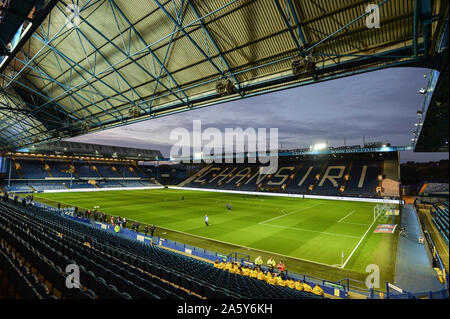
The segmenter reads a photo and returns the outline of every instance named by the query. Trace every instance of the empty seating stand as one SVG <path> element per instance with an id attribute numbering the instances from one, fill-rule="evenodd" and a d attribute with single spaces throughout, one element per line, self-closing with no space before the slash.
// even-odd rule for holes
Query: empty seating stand
<path id="1" fill-rule="evenodd" d="M 7 276 L 15 294 L 25 298 L 73 298 L 77 299 L 118 298 L 180 299 L 217 298 L 323 298 L 312 294 L 284 287 L 273 286 L 259 280 L 234 274 L 215 268 L 209 263 L 184 256 L 156 246 L 152 246 L 78 222 L 40 208 L 24 208 L 10 203 L 0 202 L 0 256 L 3 274 Z M 71 264 L 79 265 L 81 289 L 70 289 L 66 287 L 66 267 Z M 87 239 L 91 246 L 84 245 Z"/>
<path id="2" fill-rule="evenodd" d="M 84 160 L 75 160 L 69 161 L 59 159 L 29 158 L 20 158 L 15 160 L 10 179 L 3 185 L 8 192 L 14 192 L 27 193 L 36 191 L 43 192 L 46 190 L 58 190 L 88 188 L 95 188 L 97 187 L 87 182 L 91 179 L 96 180 L 98 187 L 136 187 L 151 186 L 155 185 L 142 173 L 143 167 L 134 167 L 132 172 L 128 164 L 119 162 L 110 163 L 106 162 L 94 162 L 90 163 Z M 75 169 L 71 174 L 70 169 L 72 164 Z"/>
<path id="3" fill-rule="evenodd" d="M 449 210 L 448 201 L 446 201 L 440 204 L 434 204 L 433 206 L 434 210 L 432 213 L 432 220 L 434 224 L 447 244 L 448 246 L 449 242 Z"/>

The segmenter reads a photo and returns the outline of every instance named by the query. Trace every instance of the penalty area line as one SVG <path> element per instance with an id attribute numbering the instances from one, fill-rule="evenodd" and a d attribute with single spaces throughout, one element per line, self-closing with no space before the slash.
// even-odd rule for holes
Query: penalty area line
<path id="1" fill-rule="evenodd" d="M 344 219 L 353 214 L 356 210 L 351 211 L 349 214 L 348 214 L 339 220 L 338 223 L 343 221 Z"/>
<path id="2" fill-rule="evenodd" d="M 317 233 L 332 236 L 341 237 L 354 238 L 358 239 L 360 237 L 349 235 L 341 234 L 325 232 L 318 231 L 300 228 L 287 226 L 277 225 L 269 224 L 265 223 L 261 225 L 276 227 L 286 229 L 300 230 L 301 231 Z"/>
<path id="3" fill-rule="evenodd" d="M 293 211 L 289 213 L 283 214 L 279 216 L 259 222 L 258 224 L 265 224 L 267 222 L 281 218 L 287 216 L 294 214 L 298 212 L 318 206 L 323 204 L 325 203 L 319 203 L 308 207 L 306 207 Z"/>
<path id="4" fill-rule="evenodd" d="M 377 220 L 378 219 L 374 219 L 374 220 L 370 225 L 355 247 L 352 252 L 351 252 L 349 256 L 341 267 L 343 269 L 346 265 L 354 253 L 362 242 L 365 237 L 371 229 L 374 224 Z"/>

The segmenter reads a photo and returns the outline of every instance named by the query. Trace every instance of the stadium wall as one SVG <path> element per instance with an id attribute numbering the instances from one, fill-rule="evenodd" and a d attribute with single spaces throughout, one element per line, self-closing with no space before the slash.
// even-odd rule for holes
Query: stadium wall
<path id="1" fill-rule="evenodd" d="M 290 197 L 302 198 L 334 200 L 349 201 L 369 202 L 376 203 L 381 203 L 404 204 L 403 200 L 389 199 L 367 198 L 346 197 L 326 196 L 313 195 L 293 194 L 278 193 L 264 192 L 253 192 L 241 191 L 225 190 L 211 189 L 195 188 L 187 187 L 167 186 L 171 189 L 200 191 L 213 192 L 228 193 L 235 194 L 239 194 L 267 196 Z"/>

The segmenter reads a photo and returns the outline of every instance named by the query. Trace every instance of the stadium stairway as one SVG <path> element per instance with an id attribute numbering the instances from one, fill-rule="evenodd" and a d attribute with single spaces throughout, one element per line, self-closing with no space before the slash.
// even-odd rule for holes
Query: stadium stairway
<path id="1" fill-rule="evenodd" d="M 51 168 L 49 164 L 45 162 L 44 158 L 41 158 L 41 161 L 44 172 L 45 170 L 49 176 L 50 177 L 54 177 L 51 171 Z"/>
<path id="2" fill-rule="evenodd" d="M 152 246 L 71 220 L 41 208 L 25 208 L 8 203 L 0 202 L 0 234 L 3 252 L 19 265 L 21 260 L 23 265 L 29 265 L 39 276 L 37 280 L 23 268 L 21 274 L 29 279 L 33 288 L 44 298 L 53 298 L 58 294 L 64 298 L 160 298 L 164 299 L 195 298 L 202 296 L 209 299 L 240 298 L 324 298 L 312 294 L 285 287 L 273 286 L 259 280 L 229 273 L 216 268 L 209 263 L 187 257 L 156 246 Z M 70 264 L 79 265 L 82 289 L 68 289 L 64 288 L 65 277 L 61 270 Z M 88 240 L 90 248 L 84 244 Z M 26 255 L 26 260 L 21 259 Z M 21 289 L 18 285 L 17 292 Z"/>
<path id="3" fill-rule="evenodd" d="M 212 167 L 212 165 L 208 165 L 204 167 L 196 173 L 186 179 L 176 186 L 182 187 L 188 184 L 189 184 L 194 181 L 197 177 L 201 176 L 206 172 Z"/>
<path id="4" fill-rule="evenodd" d="M 312 189 L 307 192 L 307 193 L 311 193 L 311 191 L 315 190 L 317 186 L 317 185 L 323 176 L 324 173 L 327 166 L 327 162 L 326 164 L 325 162 L 320 170 L 320 173 L 318 174 L 318 178 L 315 177 L 314 183 L 312 185 Z"/>
<path id="5" fill-rule="evenodd" d="M 350 174 L 352 170 L 353 162 L 351 161 L 344 174 L 344 177 L 342 182 L 340 186 L 339 185 L 339 190 L 342 196 L 342 192 L 345 191 L 346 186 L 347 182 L 350 177 Z M 348 178 L 345 177 L 347 176 Z"/>
<path id="6" fill-rule="evenodd" d="M 23 179 L 23 178 L 20 167 L 21 167 L 20 164 L 19 165 L 14 157 L 11 157 L 12 160 L 14 165 L 13 164 L 14 170 L 17 174 L 19 178 L 19 179 Z"/>

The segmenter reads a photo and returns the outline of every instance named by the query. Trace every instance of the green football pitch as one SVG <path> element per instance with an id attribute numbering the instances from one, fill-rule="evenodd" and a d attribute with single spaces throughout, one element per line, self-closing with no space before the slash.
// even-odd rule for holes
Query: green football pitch
<path id="1" fill-rule="evenodd" d="M 240 252 L 248 254 L 253 258 L 258 255 L 265 257 L 274 256 L 285 261 L 286 265 L 297 272 L 336 280 L 347 276 L 362 279 L 369 264 L 376 264 L 380 267 L 382 279 L 391 280 L 394 273 L 397 239 L 397 235 L 377 233 L 372 232 L 379 223 L 374 221 L 374 203 L 249 195 L 168 189 L 155 189 L 151 190 L 132 190 L 89 192 L 49 193 L 35 194 L 35 199 L 49 203 L 59 202 L 66 205 L 77 206 L 83 209 L 96 209 L 110 215 L 125 217 L 130 221 L 138 221 L 142 224 L 155 224 L 158 230 L 154 235 L 222 253 Z M 206 213 L 209 217 L 209 226 L 205 226 L 204 217 Z M 231 213 L 225 206 L 231 202 Z"/>

